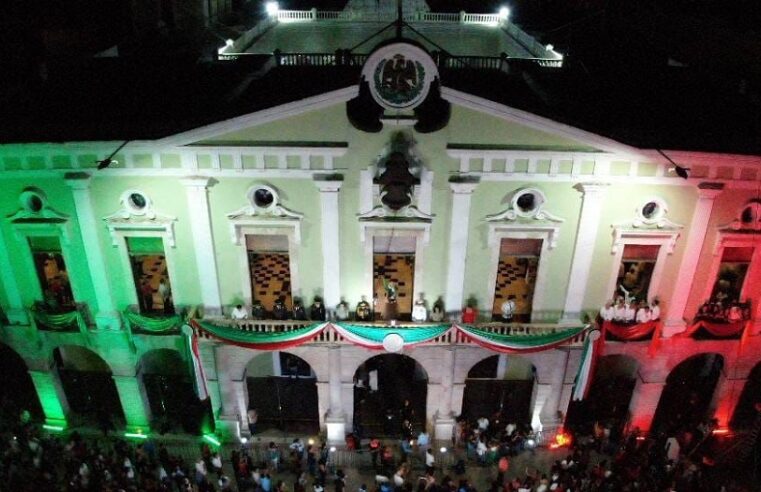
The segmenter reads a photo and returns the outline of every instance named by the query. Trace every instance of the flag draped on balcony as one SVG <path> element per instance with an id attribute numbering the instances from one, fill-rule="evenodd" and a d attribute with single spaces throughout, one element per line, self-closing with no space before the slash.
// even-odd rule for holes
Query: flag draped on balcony
<path id="1" fill-rule="evenodd" d="M 595 330 L 588 335 L 584 343 L 579 369 L 576 377 L 572 396 L 572 400 L 576 401 L 585 399 L 588 394 L 594 374 L 595 363 L 600 351 L 603 338 L 599 331 Z"/>
<path id="2" fill-rule="evenodd" d="M 330 327 L 341 337 L 349 342 L 366 348 L 380 350 L 384 348 L 383 342 L 388 335 L 398 335 L 402 339 L 404 347 L 425 343 L 433 342 L 453 331 L 457 332 L 457 336 L 470 340 L 490 350 L 505 353 L 527 353 L 551 349 L 581 336 L 588 326 L 560 329 L 549 333 L 534 335 L 493 333 L 476 327 L 444 324 L 434 325 L 377 326 L 322 322 L 296 328 L 286 331 L 251 331 L 231 326 L 222 326 L 199 320 L 190 320 L 190 325 L 196 330 L 202 332 L 215 339 L 238 346 L 259 350 L 282 350 L 312 341 L 327 342 L 332 340 L 320 338 L 323 330 Z"/>
<path id="3" fill-rule="evenodd" d="M 193 381 L 197 396 L 200 401 L 206 400 L 209 396 L 204 369 L 200 357 L 200 353 L 197 339 L 197 335 L 193 329 L 187 325 L 183 325 L 182 330 L 185 335 L 186 345 L 188 356 L 192 366 Z"/>
<path id="4" fill-rule="evenodd" d="M 490 350 L 505 353 L 527 353 L 547 350 L 568 342 L 588 328 L 587 326 L 563 329 L 548 333 L 534 335 L 506 334 L 495 333 L 471 326 L 463 325 L 456 325 L 456 328 L 468 338 L 479 345 Z"/>

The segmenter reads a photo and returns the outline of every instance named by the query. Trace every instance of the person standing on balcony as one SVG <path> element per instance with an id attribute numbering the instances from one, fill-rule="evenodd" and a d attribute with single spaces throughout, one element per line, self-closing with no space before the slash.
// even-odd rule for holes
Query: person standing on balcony
<path id="1" fill-rule="evenodd" d="M 168 284 L 163 277 L 160 281 L 158 288 L 158 292 L 162 300 L 162 305 L 166 313 L 169 308 L 171 294 L 171 290 Z"/>
<path id="2" fill-rule="evenodd" d="M 615 309 L 613 306 L 613 300 L 608 300 L 605 305 L 601 308 L 599 313 L 602 320 L 605 321 L 613 321 L 615 314 Z"/>
<path id="3" fill-rule="evenodd" d="M 240 304 L 238 304 L 233 310 L 231 314 L 231 318 L 235 320 L 239 320 L 248 319 L 249 317 L 248 311 Z"/>
<path id="4" fill-rule="evenodd" d="M 650 311 L 651 319 L 655 321 L 659 319 L 660 317 L 660 308 L 659 304 L 660 304 L 658 299 L 654 299 L 651 303 Z"/>
<path id="5" fill-rule="evenodd" d="M 516 307 L 514 295 L 509 295 L 507 299 L 503 302 L 501 306 L 501 310 L 502 320 L 507 323 L 512 322 L 514 313 Z"/>

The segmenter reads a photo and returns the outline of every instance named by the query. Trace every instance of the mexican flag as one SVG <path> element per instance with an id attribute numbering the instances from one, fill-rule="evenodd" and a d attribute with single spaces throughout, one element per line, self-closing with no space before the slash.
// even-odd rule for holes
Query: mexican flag
<path id="1" fill-rule="evenodd" d="M 189 325 L 184 325 L 182 329 L 186 336 L 189 358 L 192 365 L 193 379 L 197 397 L 202 401 L 206 400 L 209 396 L 204 369 L 200 358 L 200 354 L 197 337 L 193 329 Z"/>

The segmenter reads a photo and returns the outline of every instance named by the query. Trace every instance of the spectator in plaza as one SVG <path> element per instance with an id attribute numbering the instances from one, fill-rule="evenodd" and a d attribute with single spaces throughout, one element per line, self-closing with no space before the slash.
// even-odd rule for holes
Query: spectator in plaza
<path id="1" fill-rule="evenodd" d="M 425 452 L 425 457 L 426 473 L 431 476 L 434 472 L 435 464 L 435 457 L 431 448 L 427 448 Z"/>
<path id="2" fill-rule="evenodd" d="M 275 442 L 271 441 L 268 446 L 268 459 L 270 463 L 271 468 L 275 471 L 279 471 L 280 459 L 280 451 Z"/>
<path id="3" fill-rule="evenodd" d="M 256 432 L 256 427 L 258 420 L 258 411 L 254 408 L 252 408 L 247 411 L 247 418 L 249 431 L 252 437 Z"/>
<path id="4" fill-rule="evenodd" d="M 235 320 L 241 320 L 249 318 L 249 312 L 245 309 L 243 305 L 239 304 L 238 303 L 231 313 L 231 318 Z"/>

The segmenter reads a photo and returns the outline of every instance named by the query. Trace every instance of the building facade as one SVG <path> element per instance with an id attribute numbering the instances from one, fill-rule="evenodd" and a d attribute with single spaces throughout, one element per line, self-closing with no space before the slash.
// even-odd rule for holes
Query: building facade
<path id="1" fill-rule="evenodd" d="M 727 427 L 757 379 L 761 338 L 761 156 L 642 148 L 447 85 L 457 56 L 442 56 L 419 40 L 391 37 L 345 57 L 334 52 L 358 34 L 324 38 L 322 32 L 373 9 L 357 5 L 340 13 L 279 11 L 247 38 L 221 49 L 221 58 L 268 57 L 273 72 L 293 65 L 315 71 L 318 55 L 286 46 L 300 29 L 320 40 L 324 66 L 356 63 L 355 82 L 315 95 L 300 97 L 192 129 L 149 140 L 4 143 L 1 147 L 0 301 L 6 317 L 1 342 L 23 362 L 49 424 L 77 423 L 87 404 L 77 396 L 78 384 L 105 389 L 128 430 L 148 430 L 167 409 L 156 403 L 168 376 L 191 395 L 184 336 L 177 330 L 158 333 L 125 322 L 126 310 L 160 319 L 176 312 L 254 332 L 287 332 L 309 322 L 277 319 L 281 301 L 290 315 L 299 301 L 308 313 L 315 297 L 322 298 L 329 320 L 339 317 L 343 301 L 351 312 L 365 299 L 379 327 L 410 321 L 417 300 L 431 313 L 436 303 L 445 313 L 444 322 L 461 323 L 464 306 L 475 307 L 483 330 L 526 335 L 548 333 L 593 322 L 606 301 L 625 294 L 644 304 L 660 302 L 660 321 L 654 334 L 632 341 L 611 338 L 605 343 L 596 378 L 624 377 L 632 386 L 625 414 L 630 425 L 649 430 L 676 372 L 706 373 L 714 386 L 698 417 L 714 416 Z M 353 426 L 363 385 L 379 352 L 354 344 L 330 330 L 309 342 L 284 351 L 258 351 L 202 336 L 200 350 L 217 435 L 227 438 L 247 434 L 247 410 L 255 407 L 265 414 L 272 398 L 303 390 L 304 414 L 292 413 L 293 420 L 326 429 L 331 440 L 340 440 Z M 424 394 L 418 415 L 442 440 L 450 437 L 455 415 L 473 413 L 483 380 L 510 381 L 508 400 L 516 402 L 513 417 L 549 429 L 563 425 L 580 362 L 586 332 L 565 345 L 532 353 L 495 353 L 464 337 L 446 336 L 405 350 L 414 395 Z M 464 54 L 489 78 L 492 70 L 508 73 L 527 63 L 561 70 L 562 54 L 541 46 L 498 14 L 473 21 L 420 11 L 407 21 L 432 37 L 458 31 L 475 50 Z M 743 322 L 741 331 L 701 334 L 693 322 L 705 302 L 745 309 L 741 316 L 721 322 Z M 491 53 L 475 61 L 478 41 L 487 29 L 496 30 L 507 54 Z M 351 107 L 369 94 L 381 109 L 371 130 Z M 434 129 L 418 125 L 428 114 L 416 111 L 427 102 L 447 107 Z M 236 305 L 263 311 L 265 320 L 228 320 Z M 676 175 L 673 162 L 689 170 L 688 180 Z M 394 58 L 416 62 L 410 74 Z M 513 300 L 510 320 L 502 316 L 506 300 Z M 278 378 L 290 376 L 300 381 L 284 388 Z"/>

